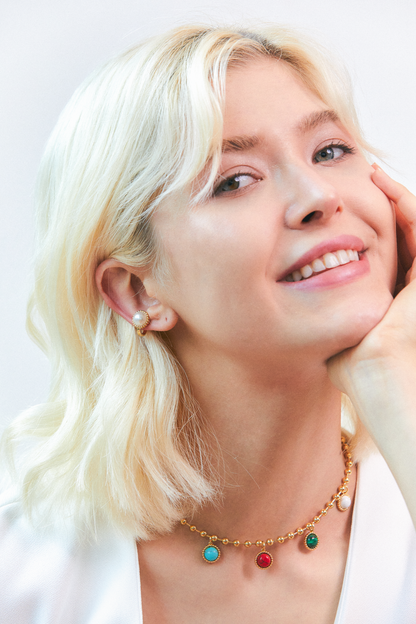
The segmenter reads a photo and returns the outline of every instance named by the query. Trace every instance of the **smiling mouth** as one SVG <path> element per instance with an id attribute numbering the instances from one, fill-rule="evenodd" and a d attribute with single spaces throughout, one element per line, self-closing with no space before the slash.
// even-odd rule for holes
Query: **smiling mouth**
<path id="1" fill-rule="evenodd" d="M 285 277 L 282 281 L 287 282 L 296 282 L 306 280 L 316 275 L 327 271 L 342 265 L 348 264 L 352 262 L 356 262 L 361 259 L 357 250 L 349 249 L 341 249 L 333 252 L 324 254 L 299 269 L 294 271 Z"/>

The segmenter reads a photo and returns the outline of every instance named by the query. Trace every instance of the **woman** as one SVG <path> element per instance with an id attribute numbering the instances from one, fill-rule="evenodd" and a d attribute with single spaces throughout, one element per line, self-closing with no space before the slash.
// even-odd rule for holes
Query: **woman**
<path id="1" fill-rule="evenodd" d="M 36 286 L 31 305 L 31 332 L 51 357 L 54 373 L 50 400 L 20 417 L 7 431 L 3 446 L 16 465 L 15 490 L 5 496 L 2 508 L 4 622 L 123 623 L 303 622 L 412 621 L 416 614 L 415 522 L 416 500 L 414 484 L 416 438 L 414 373 L 416 368 L 414 314 L 416 295 L 411 264 L 415 255 L 415 198 L 368 160 L 345 79 L 329 63 L 324 52 L 282 27 L 245 32 L 229 29 L 185 27 L 155 38 L 114 59 L 82 86 L 66 109 L 46 151 L 39 182 L 39 245 Z M 351 433 L 341 431 L 341 392 L 347 395 L 378 448 L 367 457 L 368 438 L 356 419 Z M 407 271 L 406 285 L 394 299 L 397 270 L 395 218 L 400 231 L 400 274 Z"/>

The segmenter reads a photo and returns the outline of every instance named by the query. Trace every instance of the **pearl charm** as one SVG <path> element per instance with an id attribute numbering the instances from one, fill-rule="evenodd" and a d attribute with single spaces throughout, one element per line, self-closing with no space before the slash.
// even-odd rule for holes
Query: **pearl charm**
<path id="1" fill-rule="evenodd" d="M 137 311 L 132 318 L 133 324 L 140 327 L 141 326 L 146 322 L 148 317 L 146 312 L 144 311 Z"/>
<path id="2" fill-rule="evenodd" d="M 150 318 L 147 312 L 142 310 L 138 310 L 132 317 L 132 322 L 137 331 L 139 336 L 144 336 L 146 332 L 141 331 L 150 324 Z"/>
<path id="3" fill-rule="evenodd" d="M 341 511 L 347 511 L 351 504 L 351 499 L 348 495 L 343 495 L 337 502 L 337 508 Z"/>

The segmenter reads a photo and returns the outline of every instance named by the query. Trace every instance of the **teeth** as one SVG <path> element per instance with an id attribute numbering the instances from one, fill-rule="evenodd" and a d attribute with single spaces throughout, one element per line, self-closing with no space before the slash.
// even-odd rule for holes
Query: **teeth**
<path id="1" fill-rule="evenodd" d="M 312 262 L 312 268 L 314 273 L 320 272 L 326 270 L 325 264 L 319 259 L 317 259 Z"/>
<path id="2" fill-rule="evenodd" d="M 359 260 L 358 253 L 357 251 L 353 250 L 347 250 L 348 258 L 349 256 L 350 261 L 354 261 Z"/>
<path id="3" fill-rule="evenodd" d="M 330 253 L 328 253 L 323 256 L 323 261 L 327 269 L 334 268 L 338 266 L 339 266 L 339 264 L 338 260 L 335 255 L 336 254 Z"/>
<path id="4" fill-rule="evenodd" d="M 340 265 L 342 265 L 347 264 L 350 260 L 349 255 L 348 257 L 348 252 L 344 250 L 340 250 L 336 252 L 335 253 Z"/>
<path id="5" fill-rule="evenodd" d="M 357 261 L 359 260 L 359 253 L 355 250 L 338 250 L 337 252 L 324 254 L 323 256 L 312 261 L 311 264 L 307 264 L 299 269 L 294 271 L 286 277 L 285 281 L 292 282 L 296 282 L 310 277 L 314 274 L 346 264 L 350 262 Z"/>
<path id="6" fill-rule="evenodd" d="M 307 278 L 311 276 L 313 273 L 314 272 L 312 268 L 308 263 L 307 265 L 306 265 L 300 269 L 300 272 L 303 278 Z"/>

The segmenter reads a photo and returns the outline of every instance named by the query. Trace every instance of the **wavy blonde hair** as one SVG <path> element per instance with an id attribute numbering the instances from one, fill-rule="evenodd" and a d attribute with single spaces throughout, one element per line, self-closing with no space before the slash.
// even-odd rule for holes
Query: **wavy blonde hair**
<path id="1" fill-rule="evenodd" d="M 167 207 L 176 194 L 186 194 L 196 203 L 210 191 L 220 160 L 225 75 L 229 67 L 263 55 L 287 63 L 308 88 L 338 114 L 342 122 L 365 149 L 352 101 L 348 78 L 329 61 L 326 51 L 289 29 L 271 26 L 247 30 L 189 25 L 155 37 L 120 54 L 91 76 L 76 92 L 62 114 L 47 147 L 40 169 L 37 197 L 38 223 L 35 287 L 29 305 L 28 327 L 31 335 L 51 359 L 52 379 L 49 401 L 24 412 L 8 428 L 2 442 L 27 511 L 40 510 L 43 518 L 71 517 L 75 523 L 93 532 L 102 521 L 144 540 L 156 532 L 168 531 L 183 513 L 213 498 L 219 490 L 214 471 L 206 464 L 201 419 L 179 365 L 162 335 L 150 331 L 144 340 L 139 340 L 129 324 L 106 306 L 97 291 L 94 276 L 98 263 L 110 257 L 137 268 L 152 264 L 159 280 L 166 279 L 166 267 L 152 231 L 152 212 L 162 203 Z M 194 178 L 209 164 L 205 187 L 190 192 Z M 23 452 L 18 449 L 25 440 L 34 441 Z"/>

